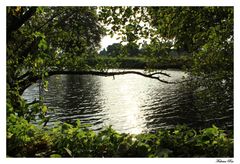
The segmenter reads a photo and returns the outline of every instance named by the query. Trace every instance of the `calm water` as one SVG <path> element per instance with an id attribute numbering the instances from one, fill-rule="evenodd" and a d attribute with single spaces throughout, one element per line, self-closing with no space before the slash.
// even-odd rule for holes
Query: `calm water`
<path id="1" fill-rule="evenodd" d="M 146 78 L 138 75 L 129 74 L 112 77 L 106 77 L 86 75 L 82 76 L 74 75 L 57 75 L 49 78 L 49 86 L 48 91 L 44 91 L 40 93 L 44 98 L 44 102 L 49 108 L 48 115 L 52 117 L 47 125 L 51 125 L 58 121 L 62 121 L 74 122 L 77 118 L 83 123 L 92 124 L 91 128 L 97 131 L 102 129 L 105 126 L 112 125 L 113 128 L 120 132 L 131 133 L 137 133 L 153 131 L 160 128 L 170 128 L 178 124 L 187 124 L 193 127 L 203 127 L 207 124 L 211 124 L 214 120 L 215 123 L 217 119 L 214 119 L 203 117 L 203 112 L 199 112 L 202 110 L 195 110 L 193 92 L 195 91 L 189 90 L 183 90 L 179 84 L 165 84 L 153 79 Z M 30 102 L 39 98 L 39 89 L 38 84 L 34 84 L 25 91 L 23 96 Z M 171 70 L 163 71 L 170 74 L 170 78 L 164 79 L 171 81 L 180 81 L 183 76 L 187 76 L 184 72 Z M 232 110 L 230 106 L 229 111 L 218 118 L 217 121 L 223 124 L 232 125 Z M 209 104 L 206 104 L 206 108 L 209 108 Z"/>

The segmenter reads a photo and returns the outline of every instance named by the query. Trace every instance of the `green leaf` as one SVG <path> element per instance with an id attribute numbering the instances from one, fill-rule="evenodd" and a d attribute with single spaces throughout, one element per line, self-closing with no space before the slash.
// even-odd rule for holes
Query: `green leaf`
<path id="1" fill-rule="evenodd" d="M 44 12 L 44 8 L 42 7 L 38 7 L 36 13 L 40 14 Z"/>
<path id="2" fill-rule="evenodd" d="M 72 153 L 69 149 L 65 147 L 64 149 L 66 150 L 68 154 L 72 157 Z"/>
<path id="3" fill-rule="evenodd" d="M 42 39 L 41 39 L 38 45 L 39 48 L 45 50 L 48 48 L 46 40 L 44 38 Z"/>
<path id="4" fill-rule="evenodd" d="M 45 113 L 47 112 L 47 106 L 43 105 L 42 108 L 42 112 Z"/>
<path id="5" fill-rule="evenodd" d="M 81 127 L 81 123 L 79 119 L 76 120 L 77 127 L 81 128 L 79 127 Z"/>
<path id="6" fill-rule="evenodd" d="M 60 63 L 59 59 L 57 62 L 56 60 L 56 64 L 59 65 Z"/>
<path id="7" fill-rule="evenodd" d="M 43 84 L 44 90 L 47 91 L 48 91 L 48 81 L 45 80 Z"/>
<path id="8" fill-rule="evenodd" d="M 63 157 L 61 155 L 57 154 L 53 154 L 49 156 L 52 158 L 58 158 Z"/>
<path id="9" fill-rule="evenodd" d="M 7 139 L 12 139 L 10 138 L 14 135 L 12 133 L 8 132 L 7 133 Z"/>
<path id="10" fill-rule="evenodd" d="M 158 157 L 168 157 L 170 153 L 171 155 L 172 151 L 172 150 L 165 148 L 163 149 L 161 149 L 157 154 Z"/>

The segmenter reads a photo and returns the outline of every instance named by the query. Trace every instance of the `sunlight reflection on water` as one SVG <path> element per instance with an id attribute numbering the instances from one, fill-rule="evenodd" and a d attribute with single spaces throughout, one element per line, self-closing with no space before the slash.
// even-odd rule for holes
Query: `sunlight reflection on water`
<path id="1" fill-rule="evenodd" d="M 199 124 L 199 113 L 192 110 L 192 103 L 191 91 L 180 91 L 178 85 L 171 85 L 162 83 L 156 80 L 147 78 L 138 75 L 129 74 L 123 75 L 112 77 L 89 76 L 87 75 L 82 76 L 70 75 L 60 75 L 49 77 L 49 85 L 48 92 L 43 92 L 44 102 L 49 108 L 48 114 L 51 118 L 48 124 L 51 125 L 57 121 L 65 121 L 72 122 L 79 118 L 82 123 L 92 124 L 92 129 L 97 131 L 102 129 L 105 126 L 111 125 L 116 130 L 120 132 L 137 134 L 162 128 L 171 127 L 179 123 L 185 123 L 190 125 Z M 30 102 L 39 96 L 37 83 L 28 88 L 24 93 L 24 97 Z M 182 76 L 186 76 L 185 72 L 173 70 L 167 70 L 171 77 L 164 80 L 174 81 L 181 80 Z"/>

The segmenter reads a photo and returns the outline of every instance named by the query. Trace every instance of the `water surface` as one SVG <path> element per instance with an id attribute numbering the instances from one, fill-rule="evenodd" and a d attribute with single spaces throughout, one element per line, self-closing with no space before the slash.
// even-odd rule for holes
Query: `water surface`
<path id="1" fill-rule="evenodd" d="M 200 127 L 206 125 L 206 119 L 204 120 L 203 113 L 205 113 L 195 109 L 193 94 L 194 90 L 182 90 L 180 84 L 168 84 L 162 83 L 156 80 L 132 74 L 129 74 L 112 77 L 107 77 L 87 75 L 57 75 L 49 77 L 49 86 L 48 91 L 40 92 L 40 93 L 44 98 L 44 102 L 50 110 L 47 113 L 51 118 L 48 124 L 49 126 L 58 121 L 66 122 L 73 122 L 78 119 L 84 124 L 92 124 L 91 128 L 97 131 L 106 126 L 112 125 L 113 128 L 120 132 L 139 134 L 138 133 L 153 131 L 162 128 L 170 128 L 175 126 L 178 124 L 186 124 L 193 127 Z M 24 92 L 24 96 L 29 102 L 39 98 L 39 89 L 38 84 L 34 84 Z M 165 80 L 174 81 L 181 81 L 183 77 L 187 76 L 184 72 L 175 70 L 168 70 L 163 72 L 171 74 L 170 78 L 165 78 Z M 231 124 L 231 114 L 227 115 L 225 114 L 218 119 L 226 119 L 222 122 Z M 211 119 L 207 121 L 211 124 Z"/>

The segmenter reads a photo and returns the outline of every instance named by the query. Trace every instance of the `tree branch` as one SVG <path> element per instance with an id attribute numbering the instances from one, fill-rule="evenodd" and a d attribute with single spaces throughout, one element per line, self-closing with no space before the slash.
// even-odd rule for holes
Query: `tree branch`
<path id="1" fill-rule="evenodd" d="M 170 77 L 171 77 L 169 74 L 161 72 L 155 72 L 151 74 L 148 75 L 152 75 L 151 76 L 159 74 L 164 75 Z"/>
<path id="2" fill-rule="evenodd" d="M 161 72 L 155 72 L 150 74 L 146 74 L 141 72 L 135 71 L 119 71 L 113 72 L 115 71 L 109 72 L 92 71 L 51 71 L 47 73 L 49 76 L 62 74 L 66 74 L 81 75 L 88 75 L 105 76 L 110 76 L 121 75 L 130 74 L 134 74 L 149 78 L 158 80 L 158 81 L 169 84 L 173 84 L 176 82 L 171 82 L 164 80 L 160 79 L 160 77 L 153 75 L 162 75 L 166 76 L 171 77 L 169 74 Z"/>
<path id="3" fill-rule="evenodd" d="M 8 20 L 7 31 L 7 36 L 9 40 L 9 38 L 10 34 L 15 31 L 16 31 L 27 21 L 35 14 L 37 7 L 30 7 L 29 10 L 26 11 L 22 16 L 18 17 L 12 17 L 13 21 L 12 19 L 10 23 Z"/>
<path id="4" fill-rule="evenodd" d="M 18 81 L 20 81 L 28 77 L 33 73 L 28 71 L 27 72 L 23 74 L 18 77 L 17 78 Z"/>
<path id="5" fill-rule="evenodd" d="M 156 75 L 161 75 L 165 76 L 170 77 L 170 75 L 166 73 L 160 72 L 156 72 L 148 74 L 136 71 L 113 71 L 109 72 L 91 71 L 66 71 L 62 70 L 64 71 L 49 71 L 48 73 L 48 77 L 49 77 L 53 75 L 60 75 L 64 74 L 71 75 L 88 75 L 103 76 L 107 77 L 108 76 L 122 75 L 129 74 L 134 74 L 142 76 L 148 78 L 155 79 L 163 83 L 170 84 L 175 84 L 180 82 L 170 82 L 162 79 L 161 80 L 159 76 L 153 76 Z M 39 76 L 30 76 L 19 83 L 19 84 L 21 87 L 19 92 L 22 94 L 26 88 L 27 88 L 32 85 L 32 84 L 37 82 L 37 80 L 41 79 L 41 78 L 40 74 Z M 23 76 L 25 76 L 24 74 Z"/>

